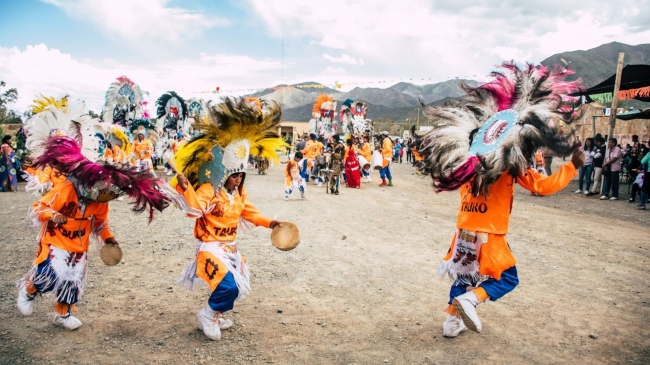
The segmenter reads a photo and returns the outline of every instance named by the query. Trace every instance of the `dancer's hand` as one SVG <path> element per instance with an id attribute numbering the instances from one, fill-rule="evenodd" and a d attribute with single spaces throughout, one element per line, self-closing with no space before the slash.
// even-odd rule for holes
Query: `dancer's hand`
<path id="1" fill-rule="evenodd" d="M 581 149 L 576 149 L 572 156 L 572 157 L 571 161 L 576 169 L 577 169 L 583 166 L 585 162 L 585 155 L 583 150 Z"/>
<path id="2" fill-rule="evenodd" d="M 180 173 L 178 175 L 177 173 L 177 178 L 178 184 L 184 192 L 189 186 L 189 181 L 185 176 L 184 174 Z"/>
<path id="3" fill-rule="evenodd" d="M 281 226 L 281 222 L 279 222 L 275 220 L 274 220 L 270 222 L 269 228 L 273 229 L 277 226 Z"/>
<path id="4" fill-rule="evenodd" d="M 119 246 L 119 243 L 112 237 L 108 238 L 105 241 L 106 244 L 110 244 L 112 245 Z"/>
<path id="5" fill-rule="evenodd" d="M 56 224 L 63 224 L 67 223 L 67 217 L 64 216 L 64 215 L 57 213 L 50 219 L 50 220 Z"/>

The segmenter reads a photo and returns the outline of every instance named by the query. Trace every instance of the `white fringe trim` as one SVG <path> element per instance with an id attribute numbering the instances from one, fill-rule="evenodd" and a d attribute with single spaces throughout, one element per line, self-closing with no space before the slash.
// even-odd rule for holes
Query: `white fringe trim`
<path id="1" fill-rule="evenodd" d="M 475 285 L 479 283 L 488 279 L 490 277 L 481 274 L 477 271 L 469 273 L 460 273 L 453 269 L 453 263 L 451 260 L 445 261 L 444 260 L 440 262 L 436 275 L 441 277 L 446 275 L 450 280 L 454 281 L 458 281 L 465 284 L 471 285 Z"/>
<path id="2" fill-rule="evenodd" d="M 195 208 L 191 207 L 184 197 L 184 196 L 180 194 L 167 183 L 163 182 L 164 183 L 159 183 L 158 187 L 159 187 L 161 192 L 171 201 L 175 204 L 177 208 L 189 216 L 190 218 L 197 219 L 203 216 L 204 212 Z M 214 207 L 213 205 L 212 208 L 204 214 L 208 214 Z"/>
<path id="3" fill-rule="evenodd" d="M 38 176 L 34 175 L 29 175 L 26 179 L 27 182 L 25 186 L 25 192 L 35 195 L 44 194 L 50 190 L 51 190 L 53 185 L 51 181 L 47 181 L 45 184 L 41 184 L 38 178 Z"/>
<path id="4" fill-rule="evenodd" d="M 208 250 L 208 244 L 218 245 L 225 242 L 211 241 L 213 242 L 205 242 L 198 240 L 196 242 L 196 255 L 194 260 L 186 265 L 181 274 L 174 283 L 192 290 L 197 286 L 208 285 L 205 281 L 196 275 L 198 254 L 202 251 L 206 251 L 211 253 L 217 257 L 228 269 L 233 276 L 238 288 L 238 294 L 237 301 L 243 300 L 251 292 L 250 281 L 250 272 L 239 251 L 235 254 L 229 254 L 219 247 L 215 246 L 210 246 Z M 233 267 L 230 256 L 235 256 L 236 254 L 238 258 L 234 258 L 240 266 L 240 270 L 237 270 Z M 235 241 L 227 243 L 235 246 Z"/>
<path id="5" fill-rule="evenodd" d="M 16 287 L 20 290 L 26 286 L 28 282 L 32 282 L 34 286 L 39 286 L 47 288 L 53 286 L 52 290 L 47 293 L 54 293 L 58 302 L 74 304 L 80 300 L 83 294 L 87 282 L 86 267 L 83 268 L 83 273 L 82 277 L 77 279 L 68 277 L 64 278 L 62 274 L 58 273 L 50 262 L 46 270 L 37 276 L 37 265 L 32 266 L 28 272 L 20 279 L 16 282 Z M 76 302 L 73 303 L 74 295 L 76 290 Z M 84 266 L 88 265 L 86 260 Z"/>

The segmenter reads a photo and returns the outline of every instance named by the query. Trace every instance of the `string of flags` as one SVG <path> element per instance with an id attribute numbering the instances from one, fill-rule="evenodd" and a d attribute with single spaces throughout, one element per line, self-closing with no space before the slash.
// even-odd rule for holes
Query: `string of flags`
<path id="1" fill-rule="evenodd" d="M 427 78 L 419 78 L 398 79 L 378 81 L 372 81 L 350 82 L 343 83 L 336 81 L 330 87 L 323 84 L 316 84 L 284 85 L 271 87 L 259 88 L 226 89 L 228 90 L 221 89 L 218 85 L 214 90 L 204 91 L 198 91 L 193 93 L 208 94 L 208 93 L 215 94 L 231 94 L 254 93 L 263 91 L 267 91 L 287 90 L 296 88 L 301 89 L 305 89 L 314 88 L 318 89 L 331 88 L 336 90 L 344 87 L 345 86 L 353 86 L 373 84 L 378 84 L 399 82 L 408 81 L 434 81 L 442 79 L 441 77 L 431 77 Z M 472 76 L 454 77 L 448 77 L 444 80 L 459 79 L 469 79 L 478 77 L 478 75 L 470 75 Z"/>

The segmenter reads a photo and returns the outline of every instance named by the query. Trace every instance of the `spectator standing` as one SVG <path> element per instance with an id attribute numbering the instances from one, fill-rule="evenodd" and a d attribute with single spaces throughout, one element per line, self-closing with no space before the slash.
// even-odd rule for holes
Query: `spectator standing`
<path id="1" fill-rule="evenodd" d="M 407 163 L 412 161 L 412 151 L 411 149 L 412 145 L 412 141 L 410 137 L 405 140 L 405 147 L 406 151 Z"/>
<path id="2" fill-rule="evenodd" d="M 594 172 L 593 186 L 587 196 L 592 196 L 597 194 L 600 192 L 602 171 L 602 165 L 603 165 L 606 148 L 604 145 L 604 139 L 601 137 L 596 137 L 595 141 L 597 146 L 592 150 L 592 154 L 593 158 L 592 164 Z"/>
<path id="3" fill-rule="evenodd" d="M 641 200 L 639 204 L 637 205 L 637 209 L 642 210 L 646 210 L 646 203 L 648 194 L 650 194 L 650 152 L 647 152 L 641 161 L 641 168 L 644 172 L 643 184 L 642 184 L 640 196 Z"/>
<path id="4" fill-rule="evenodd" d="M 592 151 L 594 147 L 592 138 L 587 138 L 583 146 L 583 150 L 585 154 L 585 162 L 583 166 L 579 170 L 579 189 L 575 191 L 576 194 L 583 193 L 586 195 L 589 193 L 591 182 L 591 177 L 593 169 L 593 159 Z M 583 181 L 587 184 L 584 185 L 585 189 L 583 190 Z"/>
<path id="5" fill-rule="evenodd" d="M 605 160 L 603 164 L 603 170 L 606 171 L 604 181 L 603 191 L 600 199 L 603 200 L 607 199 L 611 188 L 611 196 L 608 200 L 618 200 L 620 174 L 622 161 L 622 153 L 621 148 L 617 146 L 617 140 L 614 138 L 609 138 L 607 146 L 608 147 L 606 153 Z"/>

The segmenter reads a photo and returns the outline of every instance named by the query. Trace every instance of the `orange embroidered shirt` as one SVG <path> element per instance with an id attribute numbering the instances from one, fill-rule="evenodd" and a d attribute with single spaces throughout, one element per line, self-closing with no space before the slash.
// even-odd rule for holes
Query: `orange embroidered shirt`
<path id="1" fill-rule="evenodd" d="M 204 183 L 195 191 L 191 185 L 183 192 L 178 184 L 176 190 L 183 194 L 186 200 L 190 206 L 203 212 L 203 217 L 196 219 L 194 230 L 194 235 L 196 239 L 206 242 L 215 241 L 232 241 L 236 240 L 237 228 L 241 217 L 257 226 L 269 227 L 272 220 L 262 215 L 258 209 L 250 203 L 244 187 L 241 194 L 236 190 L 234 194 L 232 204 L 229 198 L 225 188 L 222 188 L 219 195 L 215 195 L 213 186 L 209 183 Z"/>
<path id="2" fill-rule="evenodd" d="M 363 156 L 366 160 L 366 161 L 371 162 L 372 160 L 372 151 L 371 147 L 369 143 L 363 143 L 363 147 L 359 150 L 358 151 L 359 154 Z"/>
<path id="3" fill-rule="evenodd" d="M 37 177 L 40 184 L 45 185 L 48 181 L 52 183 L 52 186 L 56 186 L 56 185 L 66 181 L 66 176 L 56 169 L 49 165 L 39 170 Z"/>
<path id="4" fill-rule="evenodd" d="M 538 173 L 532 169 L 528 169 L 522 176 L 514 178 L 506 172 L 489 188 L 489 197 L 481 195 L 476 197 L 471 194 L 471 181 L 462 186 L 460 190 L 461 202 L 457 222 L 457 228 L 486 233 L 507 234 L 508 230 L 508 224 L 511 212 L 514 193 L 514 184 L 515 180 L 524 188 L 540 195 L 549 195 L 563 189 L 577 175 L 577 171 L 572 163 L 566 163 L 554 174 L 547 177 Z"/>
<path id="5" fill-rule="evenodd" d="M 145 138 L 141 141 L 137 140 L 133 143 L 133 148 L 137 159 L 151 159 L 153 150 L 153 145 L 150 140 Z"/>
<path id="6" fill-rule="evenodd" d="M 84 210 L 80 205 L 76 190 L 70 180 L 57 185 L 40 199 L 32 205 L 32 209 L 39 221 L 43 223 L 41 234 L 39 252 L 35 263 L 43 262 L 49 254 L 47 244 L 71 252 L 84 252 L 88 250 L 90 234 L 95 231 L 104 240 L 114 237 L 108 227 L 108 219 L 109 207 L 107 203 L 91 202 L 86 204 Z M 49 220 L 57 213 L 66 216 L 68 221 L 64 224 L 57 225 Z"/>
<path id="7" fill-rule="evenodd" d="M 390 138 L 385 138 L 383 142 L 382 143 L 382 149 L 381 151 L 384 158 L 392 159 L 393 155 L 393 144 Z"/>
<path id="8" fill-rule="evenodd" d="M 501 176 L 489 189 L 489 198 L 482 195 L 475 197 L 471 194 L 471 182 L 460 188 L 461 200 L 457 223 L 457 228 L 477 232 L 488 233 L 488 238 L 486 243 L 482 245 L 478 257 L 480 274 L 487 275 L 499 280 L 502 272 L 516 265 L 516 261 L 508 245 L 506 238 L 513 200 L 515 179 L 525 189 L 541 195 L 550 195 L 566 187 L 572 178 L 576 176 L 577 171 L 571 162 L 562 166 L 559 171 L 552 175 L 547 177 L 538 173 L 532 169 L 528 169 L 524 175 L 514 178 L 505 171 Z M 452 239 L 449 251 L 443 260 L 447 261 L 451 259 L 454 240 Z"/>

